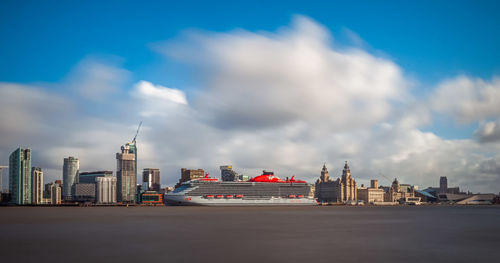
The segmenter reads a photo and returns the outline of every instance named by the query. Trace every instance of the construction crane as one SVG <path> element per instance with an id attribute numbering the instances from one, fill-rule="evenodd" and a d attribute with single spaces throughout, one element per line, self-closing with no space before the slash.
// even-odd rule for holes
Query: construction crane
<path id="1" fill-rule="evenodd" d="M 379 171 L 379 176 L 383 176 L 389 183 L 392 183 L 391 179 L 388 178 L 388 177 L 381 173 L 381 171 Z"/>
<path id="2" fill-rule="evenodd" d="M 138 135 L 141 125 L 142 127 L 142 122 L 141 120 L 135 135 L 132 141 L 134 144 L 136 143 L 136 139 Z"/>

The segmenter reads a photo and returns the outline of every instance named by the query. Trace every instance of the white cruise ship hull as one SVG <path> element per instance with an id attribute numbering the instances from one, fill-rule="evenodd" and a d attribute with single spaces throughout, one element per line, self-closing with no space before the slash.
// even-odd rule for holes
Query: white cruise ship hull
<path id="1" fill-rule="evenodd" d="M 237 198 L 233 199 L 221 198 L 207 198 L 200 196 L 187 196 L 183 195 L 167 194 L 165 196 L 165 200 L 168 205 L 185 206 L 252 206 L 285 205 L 317 205 L 316 199 L 312 198 L 283 198 L 279 197 L 263 198 Z"/>

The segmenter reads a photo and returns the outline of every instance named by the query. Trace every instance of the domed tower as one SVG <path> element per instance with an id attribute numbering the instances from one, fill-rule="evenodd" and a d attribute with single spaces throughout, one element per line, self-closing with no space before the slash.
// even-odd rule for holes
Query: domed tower
<path id="1" fill-rule="evenodd" d="M 401 191 L 400 185 L 397 179 L 398 178 L 395 178 L 392 184 L 391 188 L 393 192 L 397 192 L 396 193 Z"/>
<path id="2" fill-rule="evenodd" d="M 346 160 L 344 167 L 342 175 L 341 186 L 342 189 L 341 198 L 342 201 L 348 201 L 352 200 L 356 201 L 357 199 L 357 186 L 355 181 L 352 177 L 350 169 L 348 164 Z"/>
<path id="3" fill-rule="evenodd" d="M 320 178 L 321 182 L 328 182 L 330 180 L 329 177 L 328 171 L 326 167 L 326 165 L 325 163 L 322 169 Z"/>
<path id="4" fill-rule="evenodd" d="M 342 177 L 342 181 L 346 182 L 347 181 L 351 178 L 352 178 L 349 166 L 347 162 L 348 161 L 345 161 L 345 165 L 343 171 Z"/>

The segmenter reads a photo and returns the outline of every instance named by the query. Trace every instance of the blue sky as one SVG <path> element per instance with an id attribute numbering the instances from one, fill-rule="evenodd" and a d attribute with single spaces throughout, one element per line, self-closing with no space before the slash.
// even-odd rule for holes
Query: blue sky
<path id="1" fill-rule="evenodd" d="M 228 31 L 237 28 L 272 31 L 288 23 L 294 13 L 309 16 L 330 29 L 336 39 L 345 27 L 358 34 L 372 49 L 387 54 L 410 74 L 416 74 L 425 84 L 462 72 L 487 79 L 500 70 L 497 62 L 500 56 L 496 49 L 500 44 L 500 37 L 498 33 L 500 3 L 496 1 L 308 1 L 307 6 L 301 1 L 182 1 L 182 5 L 176 1 L 62 1 L 26 1 L 21 4 L 17 1 L 2 1 L 0 12 L 0 34 L 3 40 L 0 44 L 0 79 L 4 81 L 29 82 L 40 81 L 58 81 L 78 61 L 89 54 L 111 54 L 124 58 L 124 65 L 127 69 L 140 72 L 148 70 L 146 65 L 157 62 L 156 54 L 149 48 L 148 44 L 173 38 L 184 30 L 192 28 L 214 31 Z M 339 41 L 347 41 L 340 36 Z"/>
<path id="2" fill-rule="evenodd" d="M 161 126 L 166 134 L 178 135 L 172 128 L 162 126 L 167 122 L 179 125 L 188 119 L 196 123 L 194 128 L 202 130 L 209 134 L 225 127 L 224 138 L 233 138 L 235 144 L 243 140 L 264 140 L 270 131 L 277 133 L 297 129 L 301 120 L 314 125 L 314 117 L 285 107 L 279 109 L 270 104 L 268 119 L 260 118 L 261 112 L 248 108 L 246 112 L 234 112 L 230 115 L 220 113 L 226 110 L 208 105 L 221 91 L 213 84 L 222 80 L 222 90 L 244 83 L 275 87 L 278 95 L 284 82 L 303 85 L 303 79 L 268 82 L 269 73 L 252 71 L 252 77 L 245 75 L 248 68 L 241 67 L 241 73 L 223 68 L 240 67 L 225 60 L 229 57 L 235 57 L 245 63 L 250 61 L 229 50 L 236 45 L 253 54 L 252 42 L 279 53 L 273 46 L 293 43 L 293 38 L 324 42 L 327 50 L 374 67 L 387 74 L 388 87 L 401 86 L 401 90 L 383 91 L 369 100 L 350 98 L 355 106 L 360 100 L 373 116 L 364 118 L 354 114 L 353 118 L 363 119 L 356 123 L 338 121 L 346 112 L 333 113 L 332 126 L 318 128 L 329 130 L 334 142 L 347 133 L 383 142 L 388 134 L 365 134 L 362 128 L 373 131 L 383 130 L 401 139 L 401 143 L 392 142 L 396 148 L 403 144 L 403 134 L 419 134 L 413 146 L 386 155 L 384 161 L 374 162 L 374 166 L 415 156 L 435 147 L 452 144 L 461 149 L 469 162 L 467 167 L 480 167 L 485 174 L 495 170 L 497 145 L 496 134 L 500 121 L 496 106 L 497 77 L 500 73 L 500 20 L 498 16 L 500 5 L 499 1 L 306 1 L 131 1 L 0 1 L 0 76 L 6 104 L 19 94 L 30 94 L 36 97 L 53 98 L 67 108 L 64 117 L 57 113 L 39 117 L 47 123 L 59 125 L 54 118 L 65 119 L 73 115 L 95 125 L 107 125 L 111 120 L 126 121 L 131 133 L 140 118 L 146 118 L 144 140 L 154 144 L 155 136 L 146 132 Z M 275 146 L 288 154 L 308 145 L 314 149 L 318 134 L 303 134 L 299 138 L 294 135 Z M 128 120 L 115 103 L 121 101 L 140 104 L 141 115 Z M 359 147 L 337 154 L 328 149 L 318 150 L 323 162 L 328 158 L 342 161 Z M 261 128 L 255 130 L 261 137 L 252 137 L 242 132 L 236 117 Z M 22 134 L 8 142 L 2 142 L 0 148 L 8 152 L 13 145 L 21 145 L 26 135 Z M 199 165 L 208 163 L 196 160 L 206 157 L 201 155 L 193 157 L 186 156 L 176 161 Z M 146 116 L 168 112 L 155 128 L 155 120 L 148 121 Z M 171 43 L 184 48 L 193 56 L 174 56 L 180 49 L 171 49 Z M 77 149 L 82 143 L 68 140 L 63 149 Z M 231 96 L 221 100 L 228 105 L 239 95 L 229 88 Z M 352 66 L 355 74 L 370 75 L 372 71 Z M 250 169 L 262 164 L 259 160 L 239 164 Z M 322 32 L 318 35 L 300 31 L 301 26 Z M 444 143 L 427 147 L 419 142 L 435 143 L 433 135 Z M 81 91 L 89 85 L 107 91 L 100 94 L 90 89 Z M 154 93 L 170 102 L 159 102 L 148 96 Z M 370 94 L 369 80 L 359 95 Z M 396 99 L 403 107 L 386 109 Z M 401 164 L 395 164 L 394 173 L 405 172 Z M 333 42 L 324 41 L 320 34 L 326 34 L 333 38 Z M 340 127 L 347 123 L 354 125 L 350 132 Z M 282 72 L 274 72 L 273 81 L 282 78 Z M 198 36 L 199 43 L 188 38 L 193 32 Z M 76 130 L 77 124 L 66 124 L 67 130 Z M 189 148 L 184 144 L 175 149 L 181 152 Z M 286 59 L 287 54 L 279 54 L 274 60 Z M 316 109 L 309 114 L 322 115 L 323 111 Z M 257 92 L 250 97 L 265 100 Z M 353 49 L 363 53 L 359 55 L 348 53 Z M 167 106 L 173 101 L 185 106 Z M 221 153 L 216 161 L 226 162 Z M 225 53 L 216 47 L 226 47 L 229 51 Z M 477 154 L 484 157 L 473 164 Z M 16 129 L 4 131 L 20 135 Z M 234 145 L 223 148 L 231 153 Z M 241 87 L 241 94 L 247 94 L 246 87 Z M 291 147 L 290 142 L 304 142 Z M 412 153 L 411 147 L 423 149 Z M 334 86 L 341 82 L 324 82 Z M 314 106 L 314 102 L 297 103 Z M 178 169 L 173 163 L 167 169 Z M 359 160 L 372 160 L 365 155 Z M 242 78 L 233 84 L 235 76 Z M 45 99 L 36 102 L 44 106 Z M 118 122 L 108 129 L 118 128 Z M 372 145 L 376 150 L 383 145 Z M 321 110 L 339 110 L 327 107 Z M 341 91 L 336 94 L 352 95 Z M 48 161 L 46 166 L 55 167 Z M 211 137 L 204 139 L 218 141 Z M 486 181 L 492 178 L 484 175 Z"/>

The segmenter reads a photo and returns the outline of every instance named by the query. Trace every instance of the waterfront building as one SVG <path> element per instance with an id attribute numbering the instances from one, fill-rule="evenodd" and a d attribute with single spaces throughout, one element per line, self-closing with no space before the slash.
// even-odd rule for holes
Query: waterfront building
<path id="1" fill-rule="evenodd" d="M 143 170 L 143 188 L 141 188 L 145 191 L 154 191 L 159 192 L 161 187 L 160 178 L 160 170 L 156 168 L 146 168 L 144 169 Z"/>
<path id="2" fill-rule="evenodd" d="M 146 191 L 141 194 L 141 203 L 151 205 L 160 205 L 164 204 L 163 198 L 163 194 L 161 194 L 155 191 Z"/>
<path id="3" fill-rule="evenodd" d="M 315 185 L 315 197 L 321 202 L 338 202 L 339 200 L 339 194 L 340 190 L 338 185 L 336 181 L 334 181 L 329 177 L 327 168 L 325 163 L 322 169 L 320 179 L 318 179 Z"/>
<path id="4" fill-rule="evenodd" d="M 121 147 L 121 153 L 116 153 L 117 165 L 117 201 L 125 203 L 135 203 L 136 197 L 136 187 L 137 181 L 136 160 L 137 150 L 134 144 L 128 143 Z"/>
<path id="5" fill-rule="evenodd" d="M 440 185 L 439 189 L 440 189 L 439 193 L 446 193 L 448 188 L 447 179 L 447 177 L 445 176 L 441 176 L 440 179 Z"/>
<path id="6" fill-rule="evenodd" d="M 384 201 L 387 202 L 398 202 L 403 203 L 409 198 L 416 198 L 415 195 L 416 186 L 404 185 L 402 186 L 397 179 L 398 178 L 395 178 L 390 188 L 389 187 L 389 191 L 384 194 Z"/>
<path id="7" fill-rule="evenodd" d="M 232 170 L 232 166 L 230 165 L 223 165 L 225 166 L 220 166 L 221 173 L 221 177 L 222 181 L 238 181 L 239 178 L 237 173 L 236 172 Z"/>
<path id="8" fill-rule="evenodd" d="M 79 171 L 79 161 L 77 158 L 70 156 L 71 157 L 64 158 L 63 169 L 63 186 L 62 191 L 63 199 L 66 200 L 72 200 L 72 189 L 77 181 L 76 182 Z"/>
<path id="9" fill-rule="evenodd" d="M 184 182 L 185 182 L 196 179 L 200 179 L 204 177 L 205 175 L 204 171 L 203 169 L 199 169 L 193 170 L 195 169 L 190 169 L 182 168 L 181 171 L 181 177 L 175 187 L 176 188 L 177 188 Z"/>
<path id="10" fill-rule="evenodd" d="M 418 190 L 418 186 L 416 185 L 404 184 L 400 184 L 400 191 L 403 192 L 411 192 L 415 190 Z"/>
<path id="11" fill-rule="evenodd" d="M 30 204 L 32 200 L 31 195 L 32 191 L 31 186 L 32 182 L 31 175 L 31 149 L 26 149 L 18 148 L 10 155 L 9 162 L 9 192 L 11 196 L 10 202 L 20 205 Z"/>
<path id="12" fill-rule="evenodd" d="M 463 205 L 490 205 L 495 203 L 496 201 L 497 195 L 495 194 L 476 194 L 472 195 L 469 195 L 463 199 L 459 201 L 456 202 L 456 204 Z"/>
<path id="13" fill-rule="evenodd" d="M 54 205 L 61 204 L 62 198 L 62 190 L 60 182 L 60 180 L 57 181 L 52 183 L 45 184 L 45 197 L 49 202 L 47 203 Z"/>
<path id="14" fill-rule="evenodd" d="M 97 194 L 99 191 L 99 187 L 97 183 L 99 178 L 114 178 L 114 188 L 113 193 L 115 197 L 111 200 L 116 200 L 116 178 L 113 177 L 113 172 L 104 170 L 102 171 L 82 172 L 78 174 L 77 181 L 73 188 L 73 200 L 80 202 L 97 202 Z M 107 189 L 101 189 L 101 193 L 111 191 Z M 108 201 L 105 203 L 109 203 Z"/>
<path id="15" fill-rule="evenodd" d="M 8 166 L 4 166 L 0 165 L 0 193 L 4 192 L 3 191 L 3 186 L 2 182 L 3 178 L 3 170 L 4 168 L 8 168 Z"/>
<path id="16" fill-rule="evenodd" d="M 355 180 L 352 177 L 347 161 L 345 163 L 342 176 L 342 181 L 340 182 L 342 191 L 341 192 L 341 198 L 342 202 L 349 201 L 356 201 L 357 199 L 357 188 Z"/>
<path id="17" fill-rule="evenodd" d="M 422 202 L 426 202 L 430 203 L 431 202 L 435 202 L 437 201 L 437 197 L 425 191 L 421 190 L 415 190 L 415 197 L 420 197 Z"/>
<path id="18" fill-rule="evenodd" d="M 111 177 L 113 176 L 113 172 L 104 170 L 105 171 L 99 171 L 83 172 L 79 173 L 78 176 L 77 182 L 80 183 L 96 183 L 98 177 Z"/>
<path id="19" fill-rule="evenodd" d="M 331 202 L 342 203 L 357 200 L 357 186 L 355 181 L 350 171 L 349 165 L 346 161 L 341 177 L 334 181 L 329 177 L 327 168 L 325 163 L 322 169 L 320 179 L 318 179 L 315 185 L 315 195 L 317 199 L 321 202 Z"/>
<path id="20" fill-rule="evenodd" d="M 371 182 L 370 187 L 359 187 L 357 190 L 357 198 L 358 200 L 362 200 L 366 203 L 369 204 L 367 203 L 383 202 L 384 200 L 384 191 L 381 187 L 379 189 L 378 180 L 371 180 Z"/>
<path id="21" fill-rule="evenodd" d="M 39 167 L 32 167 L 31 173 L 32 179 L 32 194 L 31 192 L 32 200 L 32 204 L 43 204 L 43 192 L 44 188 L 43 175 L 42 169 Z"/>
<path id="22" fill-rule="evenodd" d="M 96 191 L 96 183 L 75 183 L 73 188 L 72 191 L 72 195 L 73 201 L 82 202 L 93 202 L 95 201 Z"/>
<path id="23" fill-rule="evenodd" d="M 117 178 L 115 177 L 111 177 L 105 176 L 107 177 L 97 177 L 96 180 L 96 203 L 101 204 L 109 204 L 116 203 L 117 199 Z"/>
<path id="24" fill-rule="evenodd" d="M 447 178 L 446 176 L 441 176 L 440 179 L 439 183 L 439 187 L 429 187 L 423 190 L 424 191 L 434 196 L 438 199 L 445 200 L 447 200 L 447 194 L 457 195 L 464 196 L 466 195 L 466 193 L 460 191 L 459 187 L 448 187 L 448 183 Z"/>

